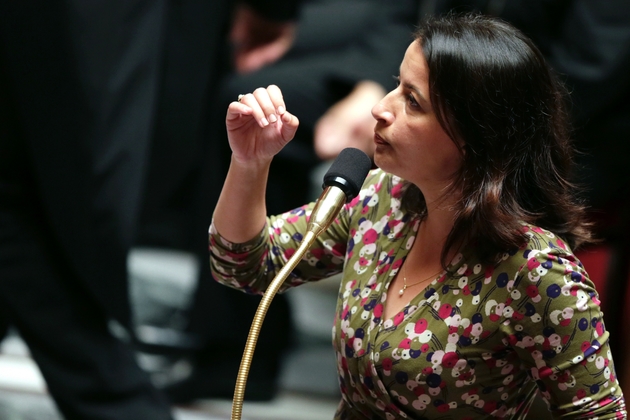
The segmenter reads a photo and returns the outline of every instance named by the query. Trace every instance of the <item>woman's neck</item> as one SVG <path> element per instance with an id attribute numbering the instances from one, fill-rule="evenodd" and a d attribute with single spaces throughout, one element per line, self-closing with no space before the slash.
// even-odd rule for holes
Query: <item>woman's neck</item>
<path id="1" fill-rule="evenodd" d="M 441 261 L 442 251 L 455 222 L 455 211 L 452 205 L 445 203 L 443 199 L 441 203 L 427 203 L 427 213 L 419 227 L 413 248 L 413 258 L 419 265 L 435 266 L 437 261 L 441 266 Z M 457 250 L 456 249 L 447 251 L 447 258 L 452 258 Z"/>

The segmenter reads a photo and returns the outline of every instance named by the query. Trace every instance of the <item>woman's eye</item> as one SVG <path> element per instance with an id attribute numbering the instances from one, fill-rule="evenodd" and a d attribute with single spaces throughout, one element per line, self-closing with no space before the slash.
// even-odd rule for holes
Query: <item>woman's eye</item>
<path id="1" fill-rule="evenodd" d="M 411 107 L 418 108 L 420 107 L 418 102 L 417 102 L 412 93 L 405 93 L 407 102 L 408 102 Z M 398 76 L 393 76 L 393 77 L 396 82 L 396 87 L 399 88 L 401 83 L 400 81 L 400 77 Z M 403 89 L 404 92 L 408 89 Z"/>
<path id="2" fill-rule="evenodd" d="M 408 94 L 407 97 L 407 99 L 410 105 L 414 107 L 418 107 L 419 105 L 417 101 L 415 99 L 412 94 Z"/>

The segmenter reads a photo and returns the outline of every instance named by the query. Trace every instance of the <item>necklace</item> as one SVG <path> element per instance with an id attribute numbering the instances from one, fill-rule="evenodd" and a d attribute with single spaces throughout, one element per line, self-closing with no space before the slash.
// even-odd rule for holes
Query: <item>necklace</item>
<path id="1" fill-rule="evenodd" d="M 403 287 L 400 289 L 398 294 L 402 297 L 405 291 L 408 287 L 411 287 L 424 282 L 430 279 L 435 277 L 443 271 L 441 270 L 439 271 L 433 275 L 414 283 L 407 285 L 407 282 L 405 274 L 403 272 Z M 403 267 L 403 271 L 405 269 L 404 265 Z"/>

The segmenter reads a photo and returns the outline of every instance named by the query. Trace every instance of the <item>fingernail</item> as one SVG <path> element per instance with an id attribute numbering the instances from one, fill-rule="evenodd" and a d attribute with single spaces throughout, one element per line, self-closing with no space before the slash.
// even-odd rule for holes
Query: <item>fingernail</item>
<path id="1" fill-rule="evenodd" d="M 261 125 L 264 127 L 268 126 L 269 124 L 268 120 L 267 119 L 263 117 L 260 121 Z"/>
<path id="2" fill-rule="evenodd" d="M 277 116 L 276 118 L 275 114 L 270 114 L 268 118 L 269 122 L 274 123 L 277 121 Z"/>
<path id="3" fill-rule="evenodd" d="M 284 114 L 285 110 L 283 106 L 279 106 L 277 109 L 277 113 L 281 115 Z"/>

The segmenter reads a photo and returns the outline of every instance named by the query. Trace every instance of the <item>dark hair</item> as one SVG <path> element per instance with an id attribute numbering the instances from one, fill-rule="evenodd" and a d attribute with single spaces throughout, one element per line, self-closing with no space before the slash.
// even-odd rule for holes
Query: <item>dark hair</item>
<path id="1" fill-rule="evenodd" d="M 443 265 L 449 250 L 461 244 L 474 244 L 480 257 L 489 263 L 499 253 L 512 250 L 524 244 L 527 239 L 521 222 L 530 223 L 552 231 L 574 247 L 590 239 L 590 225 L 586 222 L 585 209 L 577 200 L 576 187 L 569 179 L 573 163 L 573 155 L 569 119 L 565 101 L 568 96 L 563 85 L 549 67 L 539 49 L 520 31 L 501 20 L 477 14 L 451 15 L 429 18 L 415 34 L 428 64 L 430 99 L 439 123 L 463 152 L 463 165 L 455 175 L 449 192 L 460 191 L 463 199 L 456 204 L 457 218 L 442 253 Z M 426 208 L 423 196 L 418 188 L 410 184 L 406 187 L 404 200 L 422 214 Z"/>

